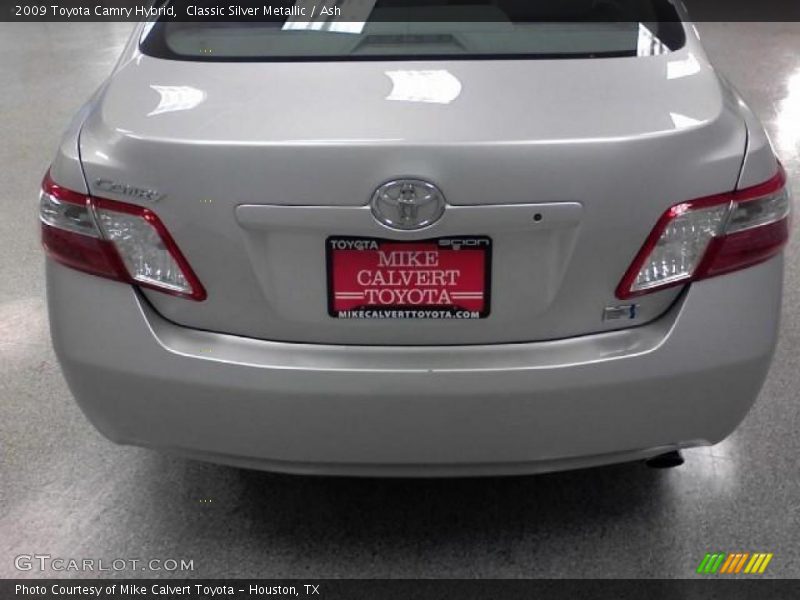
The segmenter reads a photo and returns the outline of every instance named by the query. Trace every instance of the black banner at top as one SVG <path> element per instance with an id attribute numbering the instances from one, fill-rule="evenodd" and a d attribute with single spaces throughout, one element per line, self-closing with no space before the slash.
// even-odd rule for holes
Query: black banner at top
<path id="1" fill-rule="evenodd" d="M 670 21 L 687 18 L 693 21 L 800 21 L 800 0 L 676 0 L 254 0 L 63 0 L 0 0 L 0 21 L 12 22 L 131 21 L 154 19 L 177 21 L 278 21 L 285 20 L 362 22 L 367 21 L 424 22 L 435 21 L 468 22 L 510 21 L 517 22 L 585 22 Z"/>

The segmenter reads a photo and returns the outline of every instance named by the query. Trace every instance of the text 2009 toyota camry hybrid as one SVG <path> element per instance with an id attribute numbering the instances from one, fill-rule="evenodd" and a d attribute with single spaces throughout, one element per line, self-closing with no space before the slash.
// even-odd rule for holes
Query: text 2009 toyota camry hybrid
<path id="1" fill-rule="evenodd" d="M 709 63 L 694 29 L 668 0 L 650 0 L 653 21 L 529 19 L 530 2 L 473 2 L 464 10 L 486 11 L 487 19 L 391 19 L 396 2 L 378 1 L 362 21 L 301 22 L 292 17 L 249 23 L 156 21 L 138 25 L 112 75 L 72 121 L 43 184 L 40 206 L 53 343 L 70 388 L 91 423 L 114 442 L 158 448 L 217 462 L 286 472 L 370 475 L 469 475 L 529 473 L 667 456 L 678 462 L 677 450 L 720 442 L 741 422 L 759 393 L 776 345 L 790 204 L 783 171 L 755 115 Z M 550 7 L 583 15 L 608 4 L 577 0 Z"/>

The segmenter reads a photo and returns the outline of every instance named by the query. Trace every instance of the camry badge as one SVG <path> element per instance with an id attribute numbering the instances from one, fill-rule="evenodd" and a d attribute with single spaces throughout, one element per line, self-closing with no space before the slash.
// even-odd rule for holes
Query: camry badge
<path id="1" fill-rule="evenodd" d="M 155 190 L 133 186 L 106 179 L 96 179 L 94 183 L 97 188 L 101 191 L 146 201 L 151 202 L 156 202 L 164 198 L 165 195 Z"/>
<path id="2" fill-rule="evenodd" d="M 445 210 L 445 198 L 439 189 L 434 185 L 426 181 L 414 179 L 398 179 L 383 184 L 375 191 L 371 203 L 372 212 L 376 219 L 384 225 L 393 229 L 404 230 L 416 230 L 430 226 L 441 218 Z"/>

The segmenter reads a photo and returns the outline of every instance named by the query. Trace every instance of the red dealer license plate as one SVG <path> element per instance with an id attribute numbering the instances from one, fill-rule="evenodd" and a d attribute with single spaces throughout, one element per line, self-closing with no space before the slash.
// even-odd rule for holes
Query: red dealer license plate
<path id="1" fill-rule="evenodd" d="M 326 240 L 328 275 L 328 303 L 330 316 L 341 319 L 481 319 L 490 316 L 490 275 L 492 242 L 490 238 L 481 236 L 466 236 L 419 241 L 401 241 L 367 238 L 345 237 L 331 237 Z"/>

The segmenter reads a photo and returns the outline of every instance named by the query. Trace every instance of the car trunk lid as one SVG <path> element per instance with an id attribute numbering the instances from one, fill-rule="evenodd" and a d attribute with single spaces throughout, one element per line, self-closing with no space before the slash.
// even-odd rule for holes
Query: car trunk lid
<path id="1" fill-rule="evenodd" d="M 81 155 L 92 194 L 148 204 L 162 218 L 208 291 L 207 301 L 196 303 L 146 290 L 147 299 L 166 317 L 185 326 L 271 340 L 342 344 L 479 344 L 554 339 L 642 324 L 664 313 L 680 291 L 674 289 L 640 298 L 622 319 L 604 320 L 605 308 L 620 307 L 613 290 L 661 213 L 674 203 L 735 188 L 747 135 L 734 104 L 699 51 L 690 44 L 679 52 L 653 57 L 551 60 L 282 63 L 215 63 L 166 61 L 140 55 L 119 68 L 81 133 Z M 404 241 L 441 237 L 486 236 L 492 239 L 490 316 L 474 321 L 339 320 L 329 316 L 326 246 L 329 236 L 373 237 Z M 407 176 L 436 184 L 449 203 L 440 222 L 422 232 L 399 232 L 380 225 L 371 214 L 368 201 L 382 182 Z M 102 181 L 158 191 L 159 201 L 121 196 Z"/>

